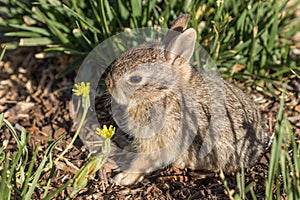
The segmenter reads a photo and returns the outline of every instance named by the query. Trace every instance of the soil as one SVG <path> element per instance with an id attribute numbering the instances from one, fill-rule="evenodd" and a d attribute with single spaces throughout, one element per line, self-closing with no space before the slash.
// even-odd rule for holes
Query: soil
<path id="1" fill-rule="evenodd" d="M 63 135 L 64 137 L 53 150 L 53 158 L 57 157 L 65 148 L 70 141 L 75 132 L 72 118 L 69 111 L 73 85 L 76 72 L 56 80 L 55 76 L 71 62 L 73 58 L 68 56 L 63 56 L 40 60 L 33 56 L 39 49 L 31 48 L 20 48 L 16 50 L 7 52 L 3 60 L 0 64 L 0 113 L 5 111 L 5 116 L 19 132 L 23 126 L 31 136 L 29 142 L 30 155 L 35 148 L 39 148 L 38 159 L 34 167 L 38 166 L 50 142 Z M 127 187 L 114 185 L 112 177 L 117 173 L 112 169 L 113 165 L 106 164 L 89 182 L 86 188 L 77 194 L 73 199 L 230 199 L 219 174 L 206 174 L 196 171 L 167 168 L 156 171 L 150 174 L 140 183 Z M 65 182 L 73 177 L 77 170 L 87 162 L 90 156 L 88 147 L 78 138 L 72 148 L 59 162 L 51 183 L 54 190 L 62 186 Z M 279 106 L 279 98 L 275 98 L 254 87 L 245 87 L 245 83 L 233 82 L 252 96 L 261 111 L 270 136 L 274 131 L 277 113 Z M 293 125 L 293 130 L 296 136 L 298 144 L 300 143 L 300 82 L 295 75 L 290 75 L 287 89 L 286 98 L 285 114 Z M 268 173 L 269 149 L 266 149 L 264 156 L 252 167 L 245 170 L 245 184 L 253 183 L 253 190 L 259 200 L 265 196 L 265 183 Z M 7 149 L 12 150 L 16 149 L 16 143 L 12 136 L 6 128 L 0 128 L 0 143 L 8 142 Z M 232 193 L 238 192 L 236 173 L 229 176 L 225 176 Z M 55 199 L 65 199 L 71 190 L 67 188 L 58 195 Z M 38 188 L 35 192 L 34 199 L 41 199 L 42 193 Z M 274 88 L 275 94 L 279 97 L 281 93 L 280 88 Z M 246 199 L 251 199 L 250 193 L 248 193 Z M 281 197 L 286 198 L 283 192 Z"/>

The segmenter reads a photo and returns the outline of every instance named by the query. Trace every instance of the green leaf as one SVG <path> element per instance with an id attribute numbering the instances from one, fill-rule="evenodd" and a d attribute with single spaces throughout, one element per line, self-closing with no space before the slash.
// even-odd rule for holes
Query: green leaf
<path id="1" fill-rule="evenodd" d="M 3 119 L 3 120 L 5 124 L 8 128 L 12 134 L 17 143 L 19 149 L 22 149 L 22 145 L 20 140 L 19 139 L 17 134 L 14 128 L 13 127 L 10 122 L 5 119 Z"/>
<path id="2" fill-rule="evenodd" d="M 11 185 L 7 182 L 11 182 L 8 180 L 7 179 L 8 174 L 7 173 L 9 170 L 10 165 L 11 167 L 10 162 L 8 157 L 5 153 L 5 157 L 4 166 L 1 174 L 0 191 L 1 195 L 3 199 L 10 199 L 11 191 L 10 189 Z"/>
<path id="3" fill-rule="evenodd" d="M 7 48 L 8 47 L 4 46 L 2 52 L 0 54 L 0 60 L 1 62 L 3 58 Z M 3 119 L 4 114 L 2 113 L 0 117 L 0 129 L 1 127 L 1 126 Z"/>
<path id="4" fill-rule="evenodd" d="M 277 177 L 279 173 L 278 169 L 280 153 L 281 152 L 282 144 L 284 136 L 284 133 L 280 125 L 283 119 L 283 113 L 284 103 L 285 103 L 284 99 L 286 88 L 284 88 L 284 91 L 281 96 L 280 105 L 279 110 L 277 116 L 277 121 L 275 127 L 275 134 L 276 134 L 273 139 L 273 143 L 271 149 L 271 156 L 269 164 L 268 177 L 266 183 L 266 187 L 265 194 L 267 199 L 272 199 L 273 190 L 272 192 L 272 190 L 274 182 L 278 181 Z"/>
<path id="5" fill-rule="evenodd" d="M 2 43 L 1 45 L 2 49 L 4 47 L 8 50 L 12 49 L 16 49 L 18 47 L 18 43 L 20 42 L 15 41 L 14 42 Z"/>
<path id="6" fill-rule="evenodd" d="M 46 29 L 40 27 L 30 26 L 26 26 L 15 24 L 9 24 L 9 26 L 14 28 L 30 32 L 43 35 L 46 36 L 50 36 L 49 30 L 48 32 Z"/>
<path id="7" fill-rule="evenodd" d="M 39 146 L 38 144 L 34 151 L 33 155 L 31 159 L 30 164 L 28 168 L 28 170 L 26 174 L 26 178 L 24 183 L 22 187 L 22 191 L 21 196 L 24 196 L 26 193 L 28 189 L 28 185 L 31 178 L 32 173 L 34 165 L 37 160 L 36 159 L 39 147 Z"/>
<path id="8" fill-rule="evenodd" d="M 130 14 L 126 7 L 123 5 L 122 0 L 118 0 L 119 13 L 123 19 L 127 20 Z"/>
<path id="9" fill-rule="evenodd" d="M 110 31 L 108 26 L 108 22 L 106 17 L 106 13 L 105 13 L 103 1 L 100 1 L 100 8 L 101 12 L 100 12 L 102 20 L 101 19 L 103 29 L 102 27 L 102 29 L 104 33 L 106 39 L 107 38 L 108 38 L 110 34 Z"/>
<path id="10" fill-rule="evenodd" d="M 71 185 L 72 181 L 73 180 L 70 180 L 68 181 L 56 190 L 44 197 L 43 200 L 50 200 L 54 199 L 55 196 L 59 194 L 59 193 L 65 189 L 70 185 Z"/>
<path id="11" fill-rule="evenodd" d="M 62 56 L 63 54 L 62 52 L 56 51 L 49 51 L 47 52 L 43 52 L 35 54 L 35 58 L 40 59 L 50 58 Z M 45 51 L 48 49 L 46 47 Z"/>
<path id="12" fill-rule="evenodd" d="M 30 185 L 31 185 L 30 189 L 28 191 L 25 196 L 24 200 L 30 200 L 32 199 L 32 195 L 34 191 L 37 186 L 38 181 L 40 178 L 40 177 L 50 153 L 57 144 L 63 137 L 63 135 L 56 140 L 50 144 L 46 150 L 45 154 L 40 164 L 39 165 L 38 169 L 37 169 L 33 179 Z"/>
<path id="13" fill-rule="evenodd" d="M 89 40 L 89 39 L 83 32 L 80 28 L 78 22 L 76 22 L 76 23 L 78 27 L 78 29 L 73 29 L 73 34 L 78 42 L 79 42 L 84 49 L 84 50 L 88 52 L 92 50 L 93 46 L 93 44 L 91 40 Z"/>
<path id="14" fill-rule="evenodd" d="M 35 13 L 39 16 L 38 17 L 45 21 L 48 26 L 48 27 L 52 32 L 53 33 L 54 33 L 56 37 L 60 39 L 60 41 L 64 44 L 66 44 L 70 42 L 66 35 L 64 34 L 66 33 L 61 32 L 58 27 L 57 27 L 59 23 L 53 21 L 48 18 L 38 7 L 34 7 L 33 9 L 34 13 Z"/>
<path id="15" fill-rule="evenodd" d="M 87 53 L 78 51 L 70 48 L 64 47 L 53 47 L 45 49 L 45 52 L 54 51 L 59 51 L 63 52 L 68 55 L 87 55 Z"/>
<path id="16" fill-rule="evenodd" d="M 63 6 L 71 15 L 76 17 L 79 20 L 85 23 L 91 31 L 98 33 L 101 33 L 101 31 L 94 26 L 87 20 L 82 17 L 84 16 L 81 16 L 77 13 L 65 5 L 63 5 Z"/>
<path id="17" fill-rule="evenodd" d="M 34 38 L 37 37 L 41 37 L 41 35 L 37 33 L 30 32 L 24 31 L 19 31 L 17 32 L 13 32 L 5 33 L 4 36 L 20 37 L 30 37 Z"/>
<path id="18" fill-rule="evenodd" d="M 275 41 L 277 41 L 278 37 L 278 25 L 279 11 L 278 0 L 275 0 L 274 9 L 275 9 L 275 13 L 272 27 L 271 32 L 269 39 L 268 45 L 267 46 L 269 50 L 270 52 L 271 50 L 276 43 Z"/>
<path id="19" fill-rule="evenodd" d="M 108 1 L 109 0 L 104 0 L 104 5 L 106 12 L 106 13 L 108 17 L 109 21 L 112 21 L 114 17 L 112 9 L 113 9 L 110 5 Z"/>
<path id="20" fill-rule="evenodd" d="M 184 1 L 183 10 L 185 12 L 190 11 L 191 6 L 193 5 L 193 1 L 191 0 L 186 0 Z"/>
<path id="21" fill-rule="evenodd" d="M 131 4 L 132 14 L 133 17 L 139 17 L 141 16 L 142 8 L 141 1 L 139 0 L 130 0 Z"/>
<path id="22" fill-rule="evenodd" d="M 58 42 L 57 40 L 45 37 L 40 37 L 42 38 L 21 38 L 19 44 L 21 46 L 41 46 L 53 44 Z"/>

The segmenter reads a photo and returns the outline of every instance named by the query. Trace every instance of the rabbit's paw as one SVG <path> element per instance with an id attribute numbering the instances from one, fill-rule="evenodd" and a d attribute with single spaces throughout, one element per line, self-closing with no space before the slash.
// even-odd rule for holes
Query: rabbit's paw
<path id="1" fill-rule="evenodd" d="M 114 182 L 119 185 L 131 185 L 142 180 L 143 178 L 143 174 L 139 173 L 134 173 L 122 172 L 118 174 L 114 177 Z"/>

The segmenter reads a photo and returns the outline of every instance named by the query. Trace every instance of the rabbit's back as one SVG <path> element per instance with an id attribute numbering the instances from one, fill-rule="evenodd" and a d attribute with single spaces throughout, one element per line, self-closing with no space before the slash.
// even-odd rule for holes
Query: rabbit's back
<path id="1" fill-rule="evenodd" d="M 253 100 L 239 88 L 229 83 L 216 75 L 207 73 L 200 73 L 194 70 L 189 83 L 192 89 L 184 96 L 191 96 L 196 95 L 197 101 L 190 110 L 197 110 L 197 135 L 188 149 L 183 151 L 174 165 L 178 167 L 189 167 L 193 169 L 216 170 L 221 169 L 228 173 L 235 171 L 242 166 L 247 167 L 253 164 L 260 157 L 267 139 L 267 134 L 264 130 L 260 114 Z M 191 94 L 192 91 L 196 94 Z"/>

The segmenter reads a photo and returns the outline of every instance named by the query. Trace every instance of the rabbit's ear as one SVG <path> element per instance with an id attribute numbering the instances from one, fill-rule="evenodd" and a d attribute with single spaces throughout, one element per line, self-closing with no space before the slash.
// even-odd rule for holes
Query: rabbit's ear
<path id="1" fill-rule="evenodd" d="M 168 61 L 175 65 L 180 65 L 184 63 L 189 61 L 193 54 L 194 49 L 196 40 L 196 32 L 193 28 L 189 28 L 172 41 L 168 46 L 166 50 L 165 56 Z"/>
<path id="2" fill-rule="evenodd" d="M 181 14 L 173 23 L 170 29 L 175 31 L 182 32 L 186 29 L 188 23 L 191 17 L 190 14 Z"/>
<path id="3" fill-rule="evenodd" d="M 189 15 L 191 14 L 181 14 L 173 23 L 171 26 L 170 30 L 167 33 L 163 40 L 163 42 L 166 46 L 176 37 L 185 30 L 186 30 L 188 22 L 189 22 L 191 16 Z"/>

